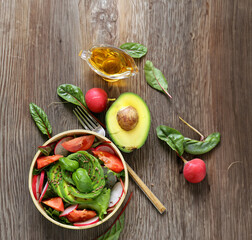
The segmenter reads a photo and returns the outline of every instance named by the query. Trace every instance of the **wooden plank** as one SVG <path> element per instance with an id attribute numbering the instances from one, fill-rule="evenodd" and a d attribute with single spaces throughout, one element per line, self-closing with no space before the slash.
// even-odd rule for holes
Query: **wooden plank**
<path id="1" fill-rule="evenodd" d="M 124 155 L 128 163 L 166 207 L 167 213 L 160 215 L 134 182 L 130 180 L 129 192 L 133 191 L 133 197 L 126 212 L 125 227 L 119 239 L 250 239 L 252 234 L 251 228 L 252 222 L 251 208 L 252 190 L 251 184 L 252 166 L 249 157 L 252 153 L 251 125 L 252 115 L 251 100 L 252 82 L 252 4 L 251 0 L 194 1 L 108 0 L 53 1 L 45 0 L 11 0 L 0 2 L 0 78 L 1 82 L 0 95 L 1 102 L 0 127 L 0 181 L 1 185 L 0 204 L 0 239 L 93 239 L 106 231 L 114 219 L 97 228 L 85 231 L 74 231 L 63 229 L 53 225 L 40 215 L 33 205 L 29 195 L 27 181 L 29 166 L 38 146 L 46 140 L 38 131 L 29 114 L 28 106 L 30 102 L 36 103 L 45 110 L 53 127 L 53 135 L 69 129 L 81 128 L 72 112 L 73 106 L 62 102 L 56 94 L 57 87 L 64 83 L 71 83 L 81 87 L 84 92 L 93 87 L 100 87 L 105 89 L 110 97 L 117 97 L 125 91 L 138 93 L 146 102 L 150 109 L 152 122 L 149 136 L 144 146 L 140 150 Z M 207 178 L 200 184 L 193 185 L 186 182 L 181 173 L 182 163 L 164 142 L 159 141 L 156 135 L 156 127 L 162 123 L 178 129 L 186 136 L 198 138 L 196 134 L 178 120 L 179 115 L 206 135 L 219 130 L 222 136 L 221 144 L 213 151 L 202 156 L 207 165 Z M 78 57 L 78 52 L 100 42 L 118 46 L 127 41 L 141 42 L 148 47 L 148 54 L 136 62 L 139 68 L 139 74 L 133 78 L 115 83 L 107 83 L 89 69 L 88 65 Z M 143 69 L 146 60 L 151 60 L 165 75 L 169 83 L 169 91 L 173 98 L 169 99 L 164 95 L 148 86 L 145 81 Z M 99 116 L 104 121 L 104 113 Z"/>
<path id="2" fill-rule="evenodd" d="M 251 107 L 248 106 L 252 99 L 251 94 L 252 85 L 250 80 L 252 75 L 252 64 L 251 47 L 252 34 L 251 29 L 252 19 L 251 12 L 252 6 L 251 1 L 236 1 L 230 2 L 226 1 L 221 3 L 213 3 L 211 13 L 211 28 L 210 49 L 211 79 L 213 83 L 213 104 L 214 124 L 222 133 L 222 140 L 221 147 L 216 150 L 216 159 L 211 167 L 213 185 L 214 184 L 217 188 L 218 193 L 216 198 L 212 198 L 213 206 L 220 211 L 213 220 L 213 230 L 215 238 L 230 239 L 247 239 L 251 238 L 251 205 L 251 166 L 248 157 L 251 153 L 251 138 L 250 133 L 252 129 L 251 124 Z"/>

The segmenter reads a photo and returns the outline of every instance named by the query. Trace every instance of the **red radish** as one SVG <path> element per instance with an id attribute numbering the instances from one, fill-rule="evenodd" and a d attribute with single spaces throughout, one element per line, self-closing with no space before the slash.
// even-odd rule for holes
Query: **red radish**
<path id="1" fill-rule="evenodd" d="M 67 156 L 69 153 L 69 151 L 65 149 L 62 145 L 63 142 L 66 142 L 73 139 L 73 137 L 65 137 L 61 139 L 56 145 L 54 149 L 54 154 L 56 155 L 60 155 Z"/>
<path id="2" fill-rule="evenodd" d="M 93 88 L 89 90 L 88 90 L 85 96 L 85 100 L 88 107 L 92 112 L 97 113 L 103 112 L 106 108 L 108 100 L 107 94 L 103 89 L 99 88 Z"/>
<path id="3" fill-rule="evenodd" d="M 45 155 L 47 156 L 50 155 L 51 152 L 54 148 L 56 144 L 54 141 L 53 143 L 51 143 L 45 146 L 40 146 L 38 147 L 41 152 Z"/>
<path id="4" fill-rule="evenodd" d="M 126 195 L 125 187 L 122 179 L 120 177 L 120 182 L 122 186 L 123 190 L 123 191 Z"/>
<path id="5" fill-rule="evenodd" d="M 78 205 L 77 203 L 76 205 L 72 205 L 66 208 L 59 216 L 60 217 L 66 216 L 67 215 L 73 211 L 73 210 L 77 209 Z"/>
<path id="6" fill-rule="evenodd" d="M 63 212 L 64 210 L 64 206 L 62 198 L 58 197 L 53 197 L 55 198 L 51 198 L 47 200 L 43 201 L 42 202 L 52 208 L 58 211 L 59 211 Z"/>
<path id="7" fill-rule="evenodd" d="M 41 202 L 47 190 L 49 184 L 48 183 L 47 181 L 43 189 L 39 199 L 39 202 Z"/>
<path id="8" fill-rule="evenodd" d="M 86 135 L 84 136 L 78 137 L 68 141 L 64 142 L 61 144 L 63 148 L 64 148 L 70 152 L 75 152 L 83 150 L 88 150 L 92 145 L 94 141 L 95 137 L 94 135 Z"/>
<path id="9" fill-rule="evenodd" d="M 39 188 L 40 176 L 38 175 L 34 175 L 32 179 L 32 189 L 35 199 L 38 200 L 39 198 Z"/>
<path id="10" fill-rule="evenodd" d="M 60 160 L 58 159 L 64 156 L 62 155 L 53 155 L 51 156 L 44 156 L 37 158 L 37 168 L 39 169 L 44 167 L 58 160 Z"/>
<path id="11" fill-rule="evenodd" d="M 94 217 L 88 220 L 81 222 L 77 222 L 72 225 L 76 226 L 86 226 L 99 222 L 99 217 L 97 216 L 95 217 Z"/>
<path id="12" fill-rule="evenodd" d="M 198 183 L 202 181 L 205 178 L 206 174 L 206 166 L 204 161 L 200 159 L 196 159 L 198 158 L 188 161 L 186 161 L 182 156 L 182 159 L 184 162 L 185 163 L 183 171 L 184 176 L 186 180 L 192 183 Z"/>
<path id="13" fill-rule="evenodd" d="M 45 174 L 45 172 L 46 171 L 42 170 L 40 175 L 39 188 L 39 194 L 41 194 L 43 186 Z"/>
<path id="14" fill-rule="evenodd" d="M 107 209 L 107 213 L 113 212 L 112 211 L 116 208 L 114 207 L 110 208 Z"/>
<path id="15" fill-rule="evenodd" d="M 95 151 L 101 151 L 108 152 L 114 155 L 116 155 L 116 154 L 112 147 L 109 146 L 104 144 L 102 144 L 100 145 L 95 148 Z"/>
<path id="16" fill-rule="evenodd" d="M 80 222 L 88 220 L 96 216 L 97 215 L 95 211 L 83 209 L 84 210 L 74 210 L 71 212 L 66 216 L 69 221 L 72 222 Z"/>
<path id="17" fill-rule="evenodd" d="M 111 170 L 117 173 L 121 172 L 124 168 L 122 161 L 116 156 L 110 153 L 103 151 L 92 151 L 94 155 L 98 157 L 101 161 L 103 161 L 105 166 Z"/>
<path id="18" fill-rule="evenodd" d="M 121 198 L 123 194 L 123 188 L 120 182 L 117 182 L 114 186 L 111 191 L 111 194 L 109 203 L 108 207 L 110 208 L 115 206 L 119 201 Z"/>

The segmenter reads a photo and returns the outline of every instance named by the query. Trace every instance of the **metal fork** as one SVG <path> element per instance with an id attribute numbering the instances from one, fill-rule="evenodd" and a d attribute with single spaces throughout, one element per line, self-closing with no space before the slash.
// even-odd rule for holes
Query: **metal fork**
<path id="1" fill-rule="evenodd" d="M 90 114 L 85 108 L 77 106 L 73 111 L 76 116 L 81 124 L 84 128 L 84 129 L 93 131 L 102 135 L 103 136 L 105 136 L 105 131 L 104 129 L 96 119 L 92 116 Z M 129 173 L 133 179 L 149 199 L 156 208 L 161 214 L 166 211 L 165 207 L 159 200 L 151 191 L 139 177 L 130 166 L 126 163 L 127 168 Z"/>

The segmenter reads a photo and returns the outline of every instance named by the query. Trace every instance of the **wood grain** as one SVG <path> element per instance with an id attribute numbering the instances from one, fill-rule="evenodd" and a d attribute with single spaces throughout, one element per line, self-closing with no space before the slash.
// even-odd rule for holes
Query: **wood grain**
<path id="1" fill-rule="evenodd" d="M 114 219 L 97 228 L 85 231 L 75 231 L 63 229 L 53 225 L 40 214 L 34 206 L 28 192 L 28 171 L 37 147 L 47 139 L 39 133 L 29 114 L 28 103 L 34 102 L 45 110 L 53 127 L 53 134 L 81 127 L 72 112 L 73 106 L 62 102 L 56 94 L 57 86 L 64 83 L 71 83 L 80 87 L 84 92 L 93 87 L 105 88 L 110 97 L 117 97 L 122 93 L 127 91 L 139 94 L 146 102 L 150 109 L 152 122 L 149 136 L 144 146 L 139 150 L 124 156 L 128 163 L 167 208 L 166 214 L 160 215 L 134 182 L 130 179 L 129 192 L 133 191 L 133 197 L 126 211 L 125 227 L 120 239 L 153 239 L 157 240 L 176 239 L 235 239 L 252 239 L 252 215 L 251 211 L 252 193 L 252 166 L 250 158 L 252 151 L 251 125 L 252 117 L 252 0 L 183 0 L 179 1 L 151 0 L 128 1 L 118 0 L 63 0 L 0 0 L 0 76 L 1 84 L 0 93 L 1 103 L 0 126 L 0 181 L 1 185 L 0 202 L 0 239 L 94 239 L 105 231 Z M 207 177 L 201 184 L 193 185 L 185 181 L 181 173 L 182 163 L 163 141 L 158 140 L 155 130 L 158 125 L 163 124 L 176 128 L 189 137 L 199 137 L 178 120 L 180 116 L 206 135 L 216 131 L 221 133 L 221 144 L 213 151 L 202 156 L 207 165 Z M 140 42 L 148 47 L 148 54 L 136 62 L 140 70 L 138 75 L 130 79 L 108 84 L 89 69 L 88 65 L 78 57 L 79 51 L 98 43 L 108 43 L 117 46 L 128 41 Z M 147 85 L 144 78 L 143 68 L 146 60 L 151 60 L 165 75 L 169 83 L 169 93 L 173 96 L 172 100 Z M 100 119 L 104 122 L 104 114 L 99 114 Z"/>
<path id="2" fill-rule="evenodd" d="M 163 214 L 166 210 L 165 206 L 160 202 L 160 201 L 146 185 L 141 179 L 130 166 L 126 163 L 127 168 L 129 173 L 131 177 L 139 187 L 145 194 L 146 196 L 154 206 L 159 212 L 161 214 Z"/>

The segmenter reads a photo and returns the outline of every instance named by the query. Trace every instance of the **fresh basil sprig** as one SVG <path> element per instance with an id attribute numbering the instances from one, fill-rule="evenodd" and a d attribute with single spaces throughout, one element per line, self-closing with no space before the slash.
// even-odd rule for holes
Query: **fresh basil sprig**
<path id="1" fill-rule="evenodd" d="M 153 63 L 151 61 L 147 60 L 144 67 L 145 77 L 147 82 L 151 87 L 164 93 L 169 97 L 172 98 L 172 97 L 168 92 L 168 83 L 162 72 L 158 69 L 154 67 Z"/>
<path id="2" fill-rule="evenodd" d="M 178 131 L 177 130 L 164 125 L 161 125 L 156 128 L 156 130 L 158 138 L 164 141 L 175 151 L 181 156 L 183 154 L 184 150 L 184 136 Z"/>
<path id="3" fill-rule="evenodd" d="M 39 175 L 43 169 L 38 169 L 34 168 L 33 171 L 33 175 Z"/>
<path id="4" fill-rule="evenodd" d="M 147 47 L 146 47 L 143 45 L 139 43 L 127 42 L 129 43 L 125 43 L 120 46 L 120 48 L 124 50 L 133 58 L 140 58 L 144 56 L 145 54 L 146 56 L 147 51 Z"/>
<path id="5" fill-rule="evenodd" d="M 105 234 L 101 236 L 96 240 L 118 240 L 120 236 L 121 231 L 122 232 L 124 225 L 124 213 L 123 213 L 113 226 L 112 226 L 110 230 L 105 233 Z"/>
<path id="6" fill-rule="evenodd" d="M 50 139 L 51 138 L 52 128 L 47 116 L 45 112 L 39 107 L 35 104 L 34 103 L 30 103 L 29 105 L 30 113 L 36 124 L 39 129 L 42 133 L 47 135 Z"/>
<path id="7" fill-rule="evenodd" d="M 159 138 L 164 141 L 175 151 L 181 156 L 182 155 L 184 151 L 193 155 L 199 155 L 204 154 L 212 150 L 220 141 L 220 133 L 216 132 L 209 135 L 205 140 L 201 141 L 199 141 L 184 137 L 180 132 L 175 129 L 168 127 L 169 126 L 159 125 L 156 130 L 158 138 Z"/>
<path id="8" fill-rule="evenodd" d="M 98 238 L 96 239 L 99 240 L 118 240 L 122 231 L 124 227 L 124 212 L 130 201 L 133 193 L 131 193 L 125 205 L 121 211 L 118 216 L 115 220 L 110 228 L 102 235 Z"/>
<path id="9" fill-rule="evenodd" d="M 184 150 L 188 153 L 195 155 L 198 155 L 206 153 L 212 150 L 220 141 L 220 133 L 218 132 L 216 132 L 211 134 L 203 141 L 199 141 L 188 138 L 184 138 Z"/>
<path id="10" fill-rule="evenodd" d="M 62 98 L 67 101 L 79 106 L 83 106 L 87 107 L 84 96 L 82 90 L 78 87 L 74 85 L 70 84 L 61 84 L 57 89 L 57 94 Z"/>
<path id="11" fill-rule="evenodd" d="M 61 223 L 71 225 L 72 223 L 65 217 L 59 217 L 60 213 L 60 212 L 56 210 L 49 207 L 44 207 L 45 212 L 52 218 L 57 221 Z"/>

